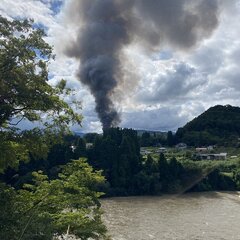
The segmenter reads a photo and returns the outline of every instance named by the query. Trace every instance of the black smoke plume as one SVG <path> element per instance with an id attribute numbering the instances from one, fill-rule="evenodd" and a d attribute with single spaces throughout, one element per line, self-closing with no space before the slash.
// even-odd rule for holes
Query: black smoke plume
<path id="1" fill-rule="evenodd" d="M 177 49 L 185 51 L 194 47 L 202 40 L 210 36 L 218 24 L 218 0 L 114 0 L 71 0 L 70 5 L 71 20 L 80 25 L 77 39 L 67 51 L 68 56 L 75 57 L 80 60 L 80 65 L 78 73 L 78 77 L 82 83 L 88 86 L 95 99 L 96 105 L 96 111 L 104 128 L 115 126 L 121 121 L 118 112 L 115 108 L 112 97 L 116 88 L 124 75 L 122 68 L 124 64 L 122 53 L 124 48 L 132 43 L 138 43 L 147 50 L 152 51 L 157 51 L 161 45 L 167 44 Z"/>

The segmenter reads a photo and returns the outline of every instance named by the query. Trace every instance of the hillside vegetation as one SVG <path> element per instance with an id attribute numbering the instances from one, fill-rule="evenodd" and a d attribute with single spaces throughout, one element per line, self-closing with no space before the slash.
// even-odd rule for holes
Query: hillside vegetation
<path id="1" fill-rule="evenodd" d="M 238 139 L 240 135 L 240 108 L 228 105 L 224 106 L 218 105 L 210 108 L 199 116 L 195 118 L 184 126 L 183 128 L 179 128 L 176 134 L 177 141 L 185 142 L 189 145 L 193 146 L 208 145 L 218 144 L 219 145 L 234 146 L 238 146 Z"/>

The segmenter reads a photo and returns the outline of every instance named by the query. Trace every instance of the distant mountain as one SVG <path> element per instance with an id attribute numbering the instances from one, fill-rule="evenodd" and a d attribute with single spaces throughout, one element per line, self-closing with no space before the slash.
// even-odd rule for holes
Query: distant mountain
<path id="1" fill-rule="evenodd" d="M 199 116 L 195 118 L 184 126 L 183 128 L 179 128 L 176 134 L 177 141 L 185 142 L 189 145 L 195 146 L 216 144 L 221 145 L 234 145 L 238 144 L 238 139 L 240 135 L 240 108 L 228 105 L 224 106 L 218 105 L 210 108 Z"/>
<path id="2" fill-rule="evenodd" d="M 82 132 L 76 131 L 74 133 L 76 136 L 83 137 L 87 134 Z"/>

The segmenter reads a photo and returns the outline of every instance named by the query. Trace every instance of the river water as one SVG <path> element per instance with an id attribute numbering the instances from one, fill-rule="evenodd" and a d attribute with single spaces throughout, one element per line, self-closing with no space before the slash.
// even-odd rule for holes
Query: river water
<path id="1" fill-rule="evenodd" d="M 240 240 L 240 192 L 207 192 L 205 193 L 191 193 L 178 196 L 142 197 L 111 198 L 102 200 L 102 206 L 104 210 L 104 221 L 108 228 L 110 234 L 113 240 L 202 240 Z"/>

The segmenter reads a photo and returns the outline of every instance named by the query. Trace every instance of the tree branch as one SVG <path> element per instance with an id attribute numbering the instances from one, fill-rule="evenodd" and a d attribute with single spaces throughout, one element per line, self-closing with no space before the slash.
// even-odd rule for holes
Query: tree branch
<path id="1" fill-rule="evenodd" d="M 13 123 L 9 122 L 8 124 L 12 126 L 16 126 L 23 120 L 25 116 L 22 116 L 20 120 L 19 120 L 15 123 Z"/>

